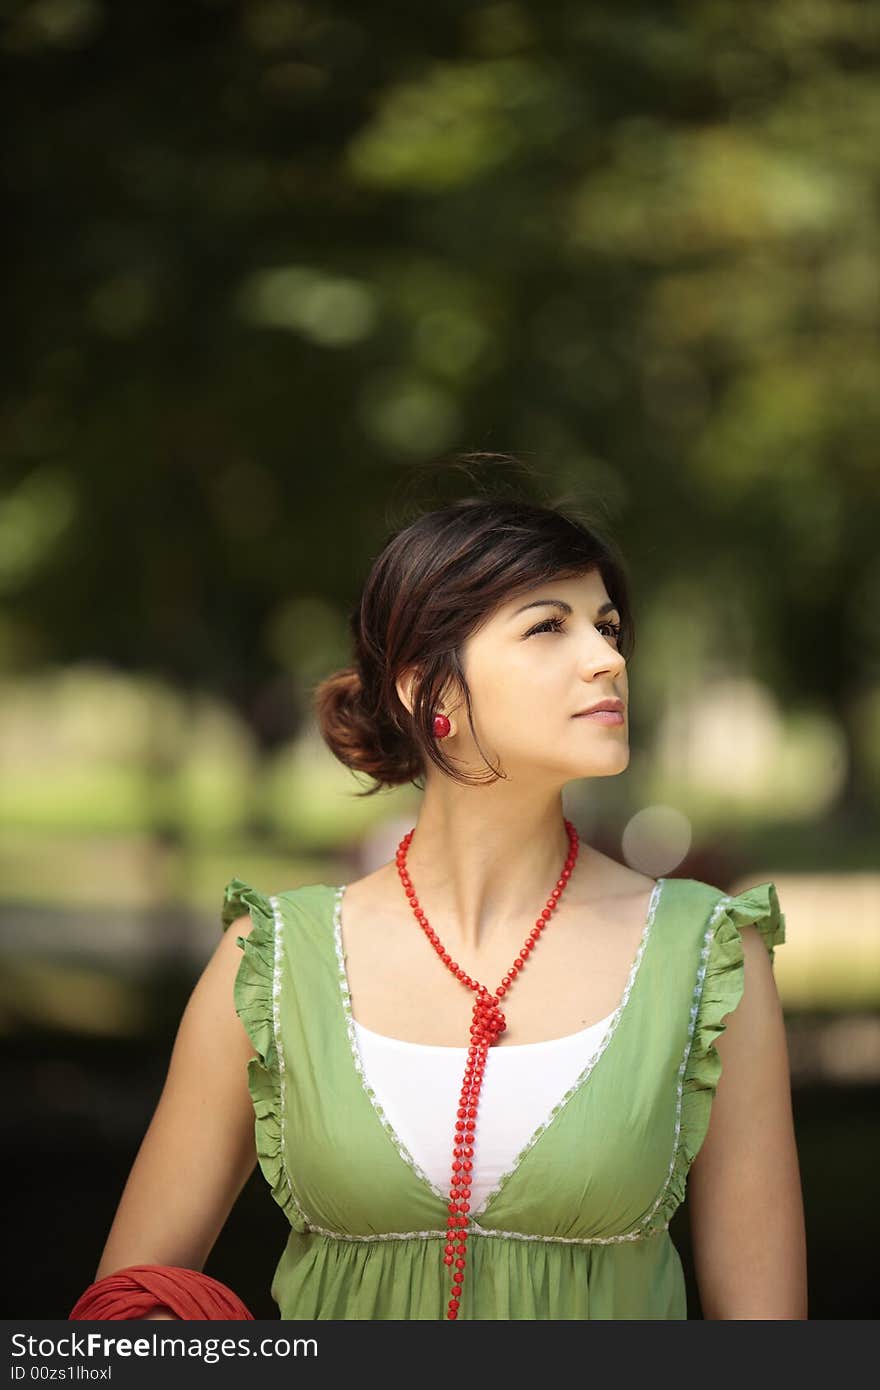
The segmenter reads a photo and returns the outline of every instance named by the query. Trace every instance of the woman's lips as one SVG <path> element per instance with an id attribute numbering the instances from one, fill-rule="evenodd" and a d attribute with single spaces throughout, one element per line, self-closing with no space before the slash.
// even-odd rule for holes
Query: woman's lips
<path id="1" fill-rule="evenodd" d="M 574 716 L 576 718 L 612 725 L 621 725 L 625 722 L 623 713 L 619 711 L 605 710 L 600 710 L 592 712 L 586 713 Z"/>

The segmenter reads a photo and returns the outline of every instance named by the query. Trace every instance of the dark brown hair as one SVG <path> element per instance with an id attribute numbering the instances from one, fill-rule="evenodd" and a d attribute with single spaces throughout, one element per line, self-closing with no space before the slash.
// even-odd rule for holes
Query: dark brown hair
<path id="1" fill-rule="evenodd" d="M 490 777 L 473 777 L 454 768 L 433 732 L 433 717 L 444 693 L 462 692 L 473 732 L 471 697 L 460 661 L 461 646 L 491 615 L 499 605 L 553 578 L 576 577 L 597 568 L 620 615 L 619 650 L 628 658 L 634 646 L 633 618 L 624 564 L 614 544 L 572 511 L 515 497 L 464 497 L 419 516 L 387 538 L 370 572 L 359 603 L 349 618 L 355 664 L 321 681 L 312 694 L 318 727 L 331 752 L 346 766 L 369 775 L 375 783 L 360 796 L 410 782 L 422 789 L 428 760 L 463 785 L 481 785 L 504 777 L 486 761 Z M 396 680 L 412 667 L 417 670 L 412 716 L 397 694 Z"/>

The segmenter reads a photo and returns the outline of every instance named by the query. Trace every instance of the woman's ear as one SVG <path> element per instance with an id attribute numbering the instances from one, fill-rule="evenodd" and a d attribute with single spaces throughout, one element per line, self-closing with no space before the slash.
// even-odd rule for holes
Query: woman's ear
<path id="1" fill-rule="evenodd" d="M 412 715 L 415 691 L 416 672 L 411 668 L 399 675 L 395 683 L 398 696 L 408 712 Z"/>
<path id="2" fill-rule="evenodd" d="M 416 669 L 410 668 L 399 676 L 395 683 L 398 696 L 411 718 L 417 693 L 417 685 L 419 673 Z M 446 714 L 452 725 L 453 719 L 450 702 L 445 696 L 447 692 L 436 701 L 436 706 L 431 712 L 432 716 L 439 713 Z M 454 725 L 449 732 L 455 733 Z"/>

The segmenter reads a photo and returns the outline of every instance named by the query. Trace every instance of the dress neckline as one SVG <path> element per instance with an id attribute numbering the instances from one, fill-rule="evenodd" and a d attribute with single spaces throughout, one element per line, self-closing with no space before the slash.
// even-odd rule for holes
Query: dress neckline
<path id="1" fill-rule="evenodd" d="M 656 881 L 650 897 L 643 929 L 620 1002 L 605 1027 L 601 1042 L 574 1082 L 534 1132 L 510 1168 L 504 1172 L 476 1210 L 470 1213 L 471 1224 L 479 1229 L 479 1218 L 491 1217 L 491 1211 L 502 1191 L 518 1174 L 527 1155 L 559 1121 L 561 1115 L 574 1097 L 582 1095 L 597 1069 L 602 1074 L 602 1060 L 619 1035 L 621 1021 L 628 1015 L 630 999 L 641 975 L 641 968 L 667 879 L 661 877 Z M 331 902 L 331 933 L 336 955 L 339 993 L 344 1032 L 347 1036 L 350 1058 L 379 1123 L 402 1160 L 446 1209 L 449 1197 L 418 1165 L 385 1115 L 375 1093 L 366 1078 L 358 1044 L 358 1032 L 352 1012 L 344 943 L 342 936 L 342 902 L 348 884 L 324 885 Z"/>

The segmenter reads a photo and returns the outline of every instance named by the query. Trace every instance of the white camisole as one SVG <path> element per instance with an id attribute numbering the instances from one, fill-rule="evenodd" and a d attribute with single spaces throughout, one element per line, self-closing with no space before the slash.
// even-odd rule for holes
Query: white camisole
<path id="1" fill-rule="evenodd" d="M 503 1174 L 512 1168 L 520 1152 L 595 1056 L 614 1016 L 613 1012 L 593 1025 L 572 1035 L 535 1043 L 490 1048 L 479 1103 L 479 1163 L 475 1162 L 470 1205 L 475 1212 Z M 363 1071 L 392 1128 L 426 1175 L 442 1190 L 448 1190 L 451 1174 L 452 1136 L 468 1048 L 417 1044 L 379 1034 L 353 1020 Z"/>

